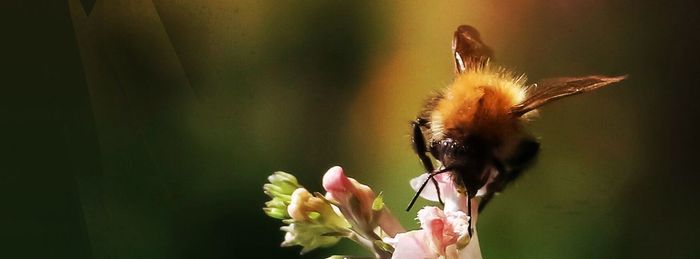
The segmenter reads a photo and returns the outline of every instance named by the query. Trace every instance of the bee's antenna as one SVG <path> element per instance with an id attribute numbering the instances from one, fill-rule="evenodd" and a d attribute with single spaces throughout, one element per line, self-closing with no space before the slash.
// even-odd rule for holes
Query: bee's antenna
<path id="1" fill-rule="evenodd" d="M 410 210 L 416 201 L 420 194 L 426 186 L 429 181 L 436 175 L 450 171 L 453 168 L 445 168 L 438 171 L 433 172 L 428 175 L 428 177 L 422 184 L 412 199 L 408 206 L 407 205 L 406 211 L 410 211 Z M 437 185 L 436 184 L 436 189 L 439 189 Z"/>

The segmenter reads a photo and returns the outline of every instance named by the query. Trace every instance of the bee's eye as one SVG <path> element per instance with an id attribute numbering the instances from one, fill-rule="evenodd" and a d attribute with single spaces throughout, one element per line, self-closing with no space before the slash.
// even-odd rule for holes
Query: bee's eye
<path id="1" fill-rule="evenodd" d="M 456 143 L 453 139 L 448 138 L 443 140 L 442 140 L 438 143 L 437 148 L 440 153 L 451 153 L 454 151 Z"/>

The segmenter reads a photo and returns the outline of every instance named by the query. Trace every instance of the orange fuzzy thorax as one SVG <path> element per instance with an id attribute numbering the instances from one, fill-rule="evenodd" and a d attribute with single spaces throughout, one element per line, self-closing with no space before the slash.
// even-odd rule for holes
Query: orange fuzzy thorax
<path id="1" fill-rule="evenodd" d="M 441 139 L 448 135 L 453 138 L 473 134 L 479 134 L 488 138 L 497 139 L 514 131 L 519 127 L 520 120 L 510 114 L 511 107 L 523 101 L 525 97 L 525 76 L 515 76 L 506 70 L 498 68 L 491 68 L 487 66 L 479 69 L 469 70 L 459 75 L 451 85 L 443 91 L 443 98 L 437 104 L 431 115 L 431 131 L 433 140 Z"/>

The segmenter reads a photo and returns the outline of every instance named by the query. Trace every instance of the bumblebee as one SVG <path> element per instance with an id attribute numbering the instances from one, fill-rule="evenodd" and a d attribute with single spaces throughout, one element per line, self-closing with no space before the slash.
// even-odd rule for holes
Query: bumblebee
<path id="1" fill-rule="evenodd" d="M 412 146 L 429 176 L 413 198 L 407 209 L 411 208 L 419 194 L 430 180 L 437 186 L 437 181 L 432 177 L 442 173 L 450 173 L 458 191 L 468 197 L 468 213 L 471 214 L 471 199 L 476 197 L 478 191 L 483 188 L 480 194 L 479 211 L 483 209 L 496 193 L 501 191 L 531 165 L 538 153 L 540 146 L 538 140 L 525 130 L 525 123 L 537 113 L 537 108 L 558 99 L 591 91 L 624 80 L 626 76 L 611 77 L 598 75 L 546 79 L 533 84 L 527 84 L 525 75 L 513 73 L 506 69 L 488 63 L 493 56 L 493 51 L 482 42 L 479 32 L 471 26 L 463 25 L 458 27 L 454 34 L 452 45 L 456 74 L 454 81 L 446 88 L 428 99 L 424 108 L 412 123 Z M 439 161 L 440 167 L 437 171 L 429 156 Z"/>

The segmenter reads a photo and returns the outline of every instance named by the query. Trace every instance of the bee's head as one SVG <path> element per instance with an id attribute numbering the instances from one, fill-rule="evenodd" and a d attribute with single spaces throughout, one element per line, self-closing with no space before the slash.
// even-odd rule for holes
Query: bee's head
<path id="1" fill-rule="evenodd" d="M 478 161 L 486 160 L 489 153 L 486 143 L 479 138 L 474 137 L 468 138 L 462 141 L 450 137 L 434 142 L 431 146 L 431 151 L 435 158 L 441 161 L 442 164 L 446 167 L 472 167 L 480 163 Z"/>
<path id="2" fill-rule="evenodd" d="M 461 141 L 451 138 L 447 138 L 434 142 L 431 147 L 431 151 L 434 157 L 440 161 L 445 168 L 450 168 L 454 173 L 455 181 L 460 185 L 466 188 L 470 197 L 475 195 L 477 190 L 483 186 L 488 178 L 486 172 L 487 164 L 491 158 L 489 147 L 483 140 L 479 138 L 471 137 Z"/>

